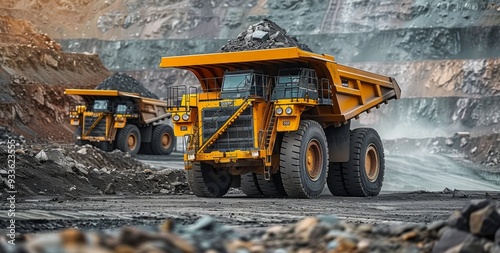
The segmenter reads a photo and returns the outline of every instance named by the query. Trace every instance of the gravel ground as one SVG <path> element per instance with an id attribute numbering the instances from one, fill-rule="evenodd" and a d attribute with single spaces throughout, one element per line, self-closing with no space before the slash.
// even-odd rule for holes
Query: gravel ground
<path id="1" fill-rule="evenodd" d="M 67 201 L 55 201 L 49 197 L 36 197 L 17 203 L 16 220 L 17 233 L 58 231 L 70 227 L 95 233 L 102 239 L 107 236 L 116 240 L 114 244 L 99 244 L 103 247 L 114 249 L 124 244 L 139 250 L 150 241 L 159 251 L 125 251 L 130 252 L 430 252 L 435 245 L 444 248 L 458 245 L 460 241 L 447 239 L 455 234 L 473 239 L 472 243 L 459 245 L 463 249 L 478 245 L 488 249 L 468 252 L 497 252 L 491 237 L 487 236 L 480 237 L 469 234 L 468 218 L 471 214 L 471 222 L 489 225 L 471 226 L 476 232 L 469 233 L 479 234 L 493 224 L 493 235 L 499 224 L 498 215 L 484 214 L 486 204 L 492 205 L 487 210 L 496 210 L 494 200 L 500 199 L 500 192 L 458 192 L 454 191 L 430 192 L 387 193 L 373 198 L 344 198 L 325 196 L 315 200 L 303 199 L 267 199 L 247 198 L 237 191 L 233 191 L 227 197 L 216 199 L 203 199 L 191 195 L 175 196 L 134 196 L 96 197 Z M 61 246 L 60 240 L 68 240 L 67 235 L 77 231 L 66 230 L 50 240 L 43 237 L 30 243 L 45 247 L 52 244 Z M 1 214 L 0 227 L 4 228 L 9 225 L 5 214 Z M 121 226 L 139 225 L 142 230 Z M 176 237 L 173 241 L 162 237 L 166 235 Z M 480 203 L 474 199 L 491 199 Z M 452 213 L 462 209 L 461 213 Z"/>

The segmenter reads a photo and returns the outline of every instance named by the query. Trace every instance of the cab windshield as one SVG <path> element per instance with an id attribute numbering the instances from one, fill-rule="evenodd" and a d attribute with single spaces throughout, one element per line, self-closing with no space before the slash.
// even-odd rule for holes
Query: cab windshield
<path id="1" fill-rule="evenodd" d="M 280 84 L 293 85 L 297 85 L 299 84 L 300 76 L 280 76 L 278 80 L 279 85 Z"/>
<path id="2" fill-rule="evenodd" d="M 226 75 L 224 78 L 223 89 L 221 90 L 226 91 L 238 91 L 245 90 L 249 89 L 251 82 L 251 74 L 236 74 L 234 75 Z"/>
<path id="3" fill-rule="evenodd" d="M 106 111 L 108 108 L 108 100 L 95 100 L 94 103 L 93 107 L 93 111 L 98 112 Z"/>

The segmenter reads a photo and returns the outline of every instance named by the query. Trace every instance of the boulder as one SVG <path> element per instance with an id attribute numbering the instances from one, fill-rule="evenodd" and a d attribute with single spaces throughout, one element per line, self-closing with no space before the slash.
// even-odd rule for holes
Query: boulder
<path id="1" fill-rule="evenodd" d="M 490 204 L 482 209 L 472 212 L 469 219 L 469 229 L 471 233 L 476 235 L 488 237 L 493 237 L 498 229 L 500 228 L 500 215 L 497 211 L 494 205 Z"/>

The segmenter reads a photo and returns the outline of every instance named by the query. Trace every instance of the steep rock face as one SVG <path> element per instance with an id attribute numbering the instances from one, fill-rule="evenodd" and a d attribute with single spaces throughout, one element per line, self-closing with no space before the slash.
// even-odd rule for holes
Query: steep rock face
<path id="1" fill-rule="evenodd" d="M 28 139 L 53 140 L 72 140 L 71 130 L 67 123 L 68 106 L 75 102 L 75 98 L 63 96 L 65 88 L 92 88 L 109 74 L 97 55 L 92 55 L 65 53 L 61 50 L 61 46 L 45 34 L 38 33 L 36 27 L 31 23 L 25 20 L 20 20 L 9 17 L 0 16 L 0 65 L 0 125 L 11 127 Z"/>
<path id="2" fill-rule="evenodd" d="M 390 105 L 384 106 L 379 110 L 376 110 L 369 114 L 362 114 L 359 121 L 354 124 L 368 125 L 377 129 L 384 138 L 398 138 L 402 137 L 419 138 L 439 136 L 451 136 L 457 132 L 464 131 L 470 132 L 475 135 L 494 132 L 500 132 L 500 96 L 474 98 L 470 97 L 449 97 L 427 98 L 408 98 L 395 101 L 391 101 Z"/>
<path id="3" fill-rule="evenodd" d="M 59 39 L 63 48 L 68 51 L 99 53 L 105 65 L 113 71 L 125 71 L 141 81 L 147 88 L 164 98 L 169 85 L 197 85 L 189 72 L 157 69 L 161 56 L 215 52 L 225 44 L 229 38 L 236 38 L 239 33 L 264 18 L 270 18 L 316 52 L 334 55 L 339 63 L 395 77 L 403 89 L 403 97 L 412 97 L 456 96 L 465 97 L 497 96 L 499 92 L 498 60 L 500 56 L 500 5 L 497 1 L 483 0 L 428 1 L 420 0 L 387 1 L 367 0 L 331 0 L 283 1 L 231 0 L 198 1 L 176 0 L 146 1 L 128 0 L 42 1 L 21 1 L 0 0 L 0 13 L 28 17 L 36 23 L 44 25 L 44 31 Z M 436 102 L 430 107 L 445 111 L 449 105 L 449 97 L 440 102 Z M 440 125 L 441 121 L 433 117 L 430 122 Z M 428 104 L 426 99 L 413 103 Z M 91 37 L 96 39 L 74 39 Z M 74 18 L 67 21 L 69 15 Z M 0 73 L 0 81 L 4 79 Z M 404 106 L 416 107 L 410 104 Z"/>
<path id="4" fill-rule="evenodd" d="M 333 55 L 339 63 L 362 62 L 394 62 L 424 60 L 455 59 L 471 59 L 500 58 L 500 45 L 495 42 L 500 40 L 500 26 L 495 27 L 459 28 L 448 29 L 438 28 L 394 30 L 377 32 L 341 34 L 300 35 L 296 37 L 300 43 L 306 44 L 315 52 Z M 103 59 L 104 63 L 108 68 L 118 70 L 135 70 L 156 68 L 162 56 L 207 53 L 215 52 L 228 42 L 222 39 L 158 40 L 120 40 L 114 41 L 87 39 L 82 40 L 61 40 L 60 42 L 66 50 L 77 52 L 87 52 L 98 53 Z"/>
<path id="5" fill-rule="evenodd" d="M 343 0 L 275 0 L 271 1 L 251 0 L 169 0 L 151 1 L 129 0 L 84 0 L 80 1 L 58 0 L 33 1 L 29 0 L 2 0 L 0 13 L 10 14 L 16 17 L 33 20 L 39 26 L 44 26 L 45 31 L 55 38 L 81 38 L 122 39 L 135 38 L 148 39 L 169 38 L 174 39 L 211 38 L 235 38 L 243 29 L 265 18 L 271 19 L 286 29 L 291 35 L 306 34 L 356 33 L 413 28 L 422 28 L 441 27 L 445 28 L 491 26 L 497 25 L 499 21 L 500 4 L 493 0 L 460 0 L 448 1 L 411 0 L 393 1 L 363 0 Z"/>
<path id="6" fill-rule="evenodd" d="M 376 62 L 354 63 L 348 64 L 351 66 L 373 72 L 395 77 L 402 88 L 403 97 L 424 97 L 447 96 L 485 95 L 490 96 L 500 94 L 500 58 L 492 58 L 488 59 L 447 60 L 442 60 L 407 62 L 396 62 L 380 63 Z"/>

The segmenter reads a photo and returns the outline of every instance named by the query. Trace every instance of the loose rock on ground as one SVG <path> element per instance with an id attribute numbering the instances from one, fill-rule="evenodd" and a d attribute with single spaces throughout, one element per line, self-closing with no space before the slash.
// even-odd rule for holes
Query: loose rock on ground
<path id="1" fill-rule="evenodd" d="M 148 165 L 136 160 L 126 153 L 116 150 L 112 152 L 105 152 L 91 145 L 80 146 L 70 145 L 42 145 L 25 143 L 23 137 L 9 131 L 0 129 L 0 143 L 6 143 L 7 139 L 18 140 L 16 148 L 16 166 L 15 170 L 16 180 L 15 188 L 18 192 L 18 197 L 45 195 L 74 198 L 80 196 L 106 194 L 179 194 L 190 193 L 185 177 L 184 171 L 174 169 L 154 170 Z M 7 145 L 1 145 L 0 150 L 0 171 L 8 171 L 7 162 L 9 151 Z M 0 173 L 0 197 L 4 195 L 9 185 L 6 173 Z"/>
<path id="2" fill-rule="evenodd" d="M 448 221 L 435 221 L 428 224 L 381 224 L 377 225 L 365 224 L 348 224 L 334 215 L 320 215 L 313 217 L 307 217 L 294 224 L 269 227 L 265 232 L 242 235 L 231 228 L 219 223 L 213 218 L 206 216 L 200 218 L 194 224 L 184 225 L 168 219 L 159 226 L 143 229 L 125 227 L 118 231 L 96 232 L 86 233 L 76 229 L 63 230 L 60 234 L 40 235 L 33 237 L 22 237 L 23 242 L 16 249 L 56 250 L 88 252 L 232 252 L 236 253 L 251 252 L 326 252 L 330 253 L 351 252 L 459 252 L 490 253 L 500 252 L 500 215 L 495 203 L 489 200 L 473 200 L 461 210 L 451 215 Z M 7 244 L 5 240 L 0 240 L 0 252 L 14 252 L 16 248 Z"/>

